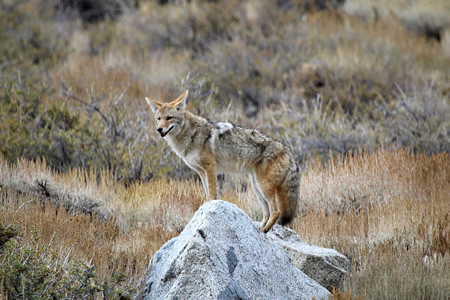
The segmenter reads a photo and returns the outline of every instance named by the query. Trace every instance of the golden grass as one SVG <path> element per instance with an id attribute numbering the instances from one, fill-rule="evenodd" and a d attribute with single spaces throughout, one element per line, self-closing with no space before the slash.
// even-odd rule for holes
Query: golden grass
<path id="1" fill-rule="evenodd" d="M 347 279 L 345 287 L 356 296 L 362 294 L 368 298 L 385 299 L 427 298 L 436 299 L 445 299 L 449 296 L 448 285 L 450 259 L 448 252 L 450 244 L 449 206 L 450 192 L 450 158 L 448 152 L 429 157 L 422 154 L 415 155 L 405 150 L 379 150 L 372 153 L 349 153 L 346 158 L 338 155 L 324 167 L 318 162 L 308 168 L 302 179 L 302 200 L 304 211 L 298 218 L 295 229 L 307 242 L 336 249 L 347 256 L 352 262 L 353 272 Z"/>
<path id="2" fill-rule="evenodd" d="M 439 198 L 442 194 L 442 188 L 448 188 L 450 165 L 445 164 L 449 158 L 447 153 L 437 154 L 430 157 L 425 154 L 414 154 L 406 150 L 399 150 L 394 148 L 390 150 L 380 150 L 376 151 L 366 150 L 352 151 L 344 155 L 337 155 L 324 166 L 317 159 L 307 170 L 302 179 L 302 194 L 306 207 L 314 209 L 321 208 L 328 210 L 351 210 L 358 209 L 362 206 L 369 207 L 378 206 L 384 203 L 389 203 L 394 199 L 401 197 L 419 201 L 425 201 L 431 198 Z"/>
<path id="3" fill-rule="evenodd" d="M 146 183 L 135 183 L 127 187 L 123 184 L 116 183 L 113 175 L 105 171 L 97 172 L 90 170 L 75 169 L 62 173 L 53 171 L 44 161 L 31 162 L 24 159 L 19 159 L 15 165 L 9 165 L 7 161 L 0 157 L 0 182 L 6 189 L 10 189 L 33 195 L 44 201 L 49 201 L 57 207 L 61 206 L 70 209 L 80 210 L 86 213 L 95 213 L 105 218 L 113 216 L 121 228 L 125 230 L 135 222 L 168 226 L 166 230 L 174 230 L 183 227 L 202 203 L 204 193 L 202 187 L 193 181 L 159 180 Z"/>
<path id="4" fill-rule="evenodd" d="M 165 99 L 171 96 L 167 87 L 172 85 L 174 77 L 180 79 L 187 74 L 187 54 L 166 50 L 156 51 L 149 55 L 120 40 L 111 38 L 106 45 L 98 55 L 92 55 L 91 50 L 82 44 L 92 42 L 97 37 L 93 36 L 92 30 L 88 32 L 79 30 L 73 35 L 72 40 L 74 50 L 70 53 L 68 58 L 62 63 L 54 67 L 51 71 L 51 76 L 54 86 L 62 82 L 63 89 L 91 104 L 99 104 L 100 109 L 105 110 L 110 106 L 117 105 L 119 98 L 132 99 L 133 101 L 125 100 L 128 112 L 142 109 L 145 96 L 161 99 Z M 120 34 L 120 29 L 125 34 L 132 35 L 132 29 L 123 24 L 114 34 Z M 71 100 L 69 107 L 78 107 L 79 103 Z M 58 103 L 60 99 L 54 98 L 53 102 Z M 97 35 L 103 34 L 100 30 Z"/>
<path id="5" fill-rule="evenodd" d="M 353 271 L 346 281 L 345 291 L 337 292 L 342 297 L 349 294 L 371 298 L 409 298 L 419 296 L 424 298 L 443 299 L 448 295 L 445 278 L 449 276 L 449 258 L 450 232 L 448 202 L 450 191 L 450 156 L 446 153 L 430 156 L 415 154 L 405 150 L 379 148 L 376 152 L 358 151 L 335 157 L 324 165 L 318 159 L 308 165 L 301 182 L 301 211 L 293 227 L 307 243 L 338 249 L 352 261 Z M 180 232 L 204 200 L 204 193 L 199 181 L 160 180 L 148 183 L 134 184 L 128 187 L 114 181 L 105 171 L 99 178 L 81 169 L 62 174 L 51 171 L 42 161 L 36 163 L 20 160 L 14 167 L 0 159 L 1 207 L 0 222 L 16 226 L 21 233 L 21 239 L 31 241 L 31 236 L 39 234 L 42 243 L 61 248 L 62 253 L 93 262 L 100 277 L 106 279 L 112 270 L 122 270 L 136 286 L 143 286 L 150 258 L 166 241 Z M 47 199 L 31 187 L 36 180 L 45 180 L 49 190 L 54 189 L 69 195 L 65 200 L 78 199 L 76 195 L 85 195 L 85 199 L 98 202 L 98 209 L 108 220 L 84 214 L 74 204 L 68 213 L 55 199 Z M 229 181 L 227 177 L 222 188 L 224 199 L 240 206 L 254 219 L 260 219 L 261 210 L 244 177 Z"/>
<path id="6" fill-rule="evenodd" d="M 28 247 L 32 247 L 37 238 L 38 244 L 33 247 L 50 247 L 59 253 L 58 260 L 81 259 L 90 265 L 94 265 L 98 278 L 103 280 L 111 278 L 113 272 L 123 272 L 127 279 L 127 283 L 137 287 L 141 287 L 149 270 L 149 262 L 151 257 L 162 245 L 166 241 L 178 233 L 158 225 L 139 224 L 135 223 L 125 232 L 119 228 L 113 217 L 107 222 L 88 215 L 74 215 L 74 211 L 69 213 L 63 208 L 57 209 L 50 203 L 41 204 L 35 197 L 22 195 L 8 190 L 2 192 L 2 210 L 0 214 L 0 222 L 13 226 L 20 231 L 20 238 Z"/>
<path id="7" fill-rule="evenodd" d="M 326 66 L 335 69 L 341 69 L 346 72 L 357 70 L 367 72 L 376 71 L 382 74 L 384 69 L 394 67 L 399 68 L 417 68 L 416 78 L 428 78 L 431 71 L 440 73 L 445 76 L 449 71 L 444 67 L 449 59 L 444 55 L 442 47 L 439 43 L 426 40 L 422 37 L 409 32 L 402 26 L 397 18 L 383 18 L 374 23 L 366 22 L 358 17 L 344 16 L 329 11 L 325 11 L 310 16 L 307 22 L 313 36 L 317 36 L 317 42 L 327 46 L 330 40 L 335 41 L 336 47 L 321 47 L 316 54 L 316 59 Z M 395 63 L 391 61 L 396 58 Z"/>

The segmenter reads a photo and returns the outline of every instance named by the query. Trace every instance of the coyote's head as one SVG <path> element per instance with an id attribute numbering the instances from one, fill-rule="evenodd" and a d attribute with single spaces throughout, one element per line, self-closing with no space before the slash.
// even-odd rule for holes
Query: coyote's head
<path id="1" fill-rule="evenodd" d="M 161 137 L 165 137 L 167 134 L 176 135 L 180 132 L 184 123 L 184 112 L 186 105 L 186 99 L 188 95 L 188 90 L 187 90 L 173 101 L 169 103 L 163 103 L 158 101 L 152 100 L 146 97 L 145 98 L 147 102 L 151 108 L 154 114 L 157 131 L 160 133 Z"/>

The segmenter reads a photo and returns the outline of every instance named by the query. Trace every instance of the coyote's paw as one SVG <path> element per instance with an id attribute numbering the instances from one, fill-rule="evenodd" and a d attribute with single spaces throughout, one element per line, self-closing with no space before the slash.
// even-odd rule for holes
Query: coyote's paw
<path id="1" fill-rule="evenodd" d="M 271 228 L 267 228 L 267 224 L 269 219 L 269 217 L 264 216 L 263 220 L 261 222 L 259 227 L 258 228 L 260 232 L 267 233 L 270 229 Z"/>

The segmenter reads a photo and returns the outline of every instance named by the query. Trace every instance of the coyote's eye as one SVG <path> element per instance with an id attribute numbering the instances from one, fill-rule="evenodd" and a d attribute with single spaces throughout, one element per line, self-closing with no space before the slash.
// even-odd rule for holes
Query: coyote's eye
<path id="1" fill-rule="evenodd" d="M 162 119 L 159 117 L 158 116 L 157 121 L 160 121 Z"/>
<path id="2" fill-rule="evenodd" d="M 169 121 L 170 120 L 174 118 L 172 116 L 168 116 L 168 117 L 165 119 Z"/>

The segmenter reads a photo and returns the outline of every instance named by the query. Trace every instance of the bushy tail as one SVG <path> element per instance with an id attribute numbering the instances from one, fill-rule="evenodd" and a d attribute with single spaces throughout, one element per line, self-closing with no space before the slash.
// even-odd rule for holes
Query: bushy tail
<path id="1" fill-rule="evenodd" d="M 283 225 L 283 226 L 291 222 L 296 216 L 299 204 L 300 188 L 300 176 L 299 169 L 295 162 L 293 158 L 291 158 L 290 166 L 289 166 L 286 177 L 281 185 L 282 194 L 284 199 L 279 199 L 280 210 L 281 214 L 279 220 L 279 224 Z"/>

